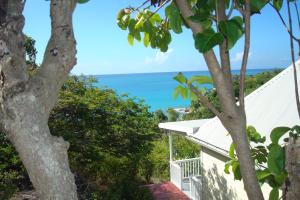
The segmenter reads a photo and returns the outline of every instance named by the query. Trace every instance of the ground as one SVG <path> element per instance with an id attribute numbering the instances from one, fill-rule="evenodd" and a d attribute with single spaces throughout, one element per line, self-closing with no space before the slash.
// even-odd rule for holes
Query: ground
<path id="1" fill-rule="evenodd" d="M 157 184 L 153 184 L 146 186 L 149 188 L 153 195 L 155 200 L 175 200 L 173 199 L 180 200 L 189 200 L 189 198 L 180 190 L 173 184 L 170 182 L 166 182 L 164 183 Z"/>

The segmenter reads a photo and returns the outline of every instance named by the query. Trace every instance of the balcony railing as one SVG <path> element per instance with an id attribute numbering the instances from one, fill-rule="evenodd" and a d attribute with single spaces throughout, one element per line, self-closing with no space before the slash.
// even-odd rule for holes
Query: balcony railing
<path id="1" fill-rule="evenodd" d="M 188 178 L 196 176 L 200 176 L 201 174 L 201 162 L 200 158 L 192 158 L 194 159 L 191 159 L 177 160 L 173 162 L 177 164 L 180 166 L 182 174 L 182 178 Z"/>
<path id="2" fill-rule="evenodd" d="M 186 159 L 182 160 L 170 161 L 170 176 L 171 182 L 175 185 L 186 194 L 193 200 L 200 200 L 201 198 L 201 191 L 202 187 L 201 176 L 201 162 L 200 158 L 195 158 L 191 159 Z"/>

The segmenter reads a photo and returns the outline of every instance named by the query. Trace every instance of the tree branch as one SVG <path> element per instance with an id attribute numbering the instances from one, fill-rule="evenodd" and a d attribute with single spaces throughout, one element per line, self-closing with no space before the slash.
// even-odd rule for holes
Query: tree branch
<path id="1" fill-rule="evenodd" d="M 215 54 L 213 50 L 209 50 L 209 51 L 203 54 L 205 60 L 217 90 L 218 96 L 220 100 L 221 105 L 225 113 L 229 115 L 236 113 L 235 106 L 236 104 L 235 99 L 230 89 L 226 83 L 225 77 L 221 70 L 220 65 Z M 194 35 L 196 35 L 199 33 L 203 32 L 203 29 L 201 25 L 190 20 L 189 17 L 194 15 L 194 14 L 187 0 L 177 0 L 175 1 L 184 19 L 191 29 Z"/>
<path id="2" fill-rule="evenodd" d="M 239 100 L 240 104 L 239 105 L 242 111 L 243 110 L 245 109 L 245 104 L 244 102 L 245 96 L 244 92 L 245 88 L 245 79 L 247 66 L 249 53 L 250 45 L 250 17 L 251 13 L 250 2 L 252 0 L 245 0 L 245 8 L 243 18 L 244 18 L 245 28 L 245 38 L 244 51 L 241 69 L 240 71 L 240 75 L 239 94 Z"/>
<path id="3" fill-rule="evenodd" d="M 296 11 L 298 26 L 300 30 L 300 20 L 298 8 L 297 3 L 297 1 L 294 1 L 294 6 Z"/>
<path id="4" fill-rule="evenodd" d="M 228 88 L 231 88 L 231 92 L 234 97 L 234 92 L 232 86 L 232 76 L 231 71 L 230 56 L 228 48 L 228 40 L 229 39 L 225 38 L 223 43 L 219 46 L 219 50 L 221 61 L 221 67 L 226 81 L 228 85 Z M 218 5 L 216 9 L 217 10 L 218 22 L 218 23 L 221 21 L 227 20 L 226 13 L 225 2 L 224 0 L 220 0 Z"/>
<path id="5" fill-rule="evenodd" d="M 269 6 L 270 4 L 271 6 L 276 12 L 285 28 L 288 33 L 295 41 L 299 42 L 300 40 L 300 39 L 296 38 L 288 27 L 282 16 L 279 11 L 275 8 L 273 4 L 269 3 L 268 2 Z"/>
<path id="6" fill-rule="evenodd" d="M 146 19 L 146 21 L 150 20 L 151 16 L 152 18 L 154 14 L 155 14 L 163 7 L 169 2 L 172 0 L 165 0 L 164 2 L 160 4 L 156 10 Z"/>
<path id="7" fill-rule="evenodd" d="M 292 37 L 293 31 L 292 20 L 290 8 L 290 3 L 291 2 L 287 1 L 288 12 L 289 24 L 289 30 L 291 31 L 290 38 L 290 45 L 292 61 L 293 65 L 294 79 L 295 93 L 296 97 L 296 101 L 297 109 L 299 117 L 300 119 L 300 107 L 299 92 L 298 88 L 297 71 L 295 62 L 294 47 L 294 42 Z"/>
<path id="8" fill-rule="evenodd" d="M 144 2 L 136 8 L 132 11 L 137 11 L 149 2 L 151 0 L 147 0 Z"/>
<path id="9" fill-rule="evenodd" d="M 53 107 L 56 101 L 58 93 L 60 89 L 67 77 L 70 71 L 76 63 L 76 42 L 74 37 L 72 19 L 72 15 L 76 5 L 76 0 L 51 0 L 51 7 L 50 11 L 51 21 L 51 36 L 44 54 L 44 59 L 42 63 L 41 68 L 37 74 L 33 79 L 31 87 L 32 87 L 36 95 L 41 98 L 44 103 L 44 107 L 45 111 L 49 113 Z"/>
<path id="10" fill-rule="evenodd" d="M 21 82 L 25 83 L 28 79 L 26 66 L 25 61 L 25 52 L 23 47 L 24 41 L 24 35 L 22 31 L 24 26 L 24 18 L 22 14 L 24 6 L 22 0 L 8 0 L 4 1 L 1 1 L 0 8 L 1 12 L 0 13 L 0 68 L 1 77 L 0 75 L 1 88 L 4 90 L 9 89 Z"/>
<path id="11" fill-rule="evenodd" d="M 196 87 L 191 84 L 189 84 L 189 87 L 192 92 L 197 96 L 200 102 L 201 103 L 206 107 L 218 117 L 221 119 L 225 118 L 224 117 L 224 113 L 222 113 L 218 110 L 216 108 L 208 99 L 208 98 L 201 93 Z"/>

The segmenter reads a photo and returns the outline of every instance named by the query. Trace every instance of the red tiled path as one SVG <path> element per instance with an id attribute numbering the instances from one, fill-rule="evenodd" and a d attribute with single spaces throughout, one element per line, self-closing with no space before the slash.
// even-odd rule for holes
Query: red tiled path
<path id="1" fill-rule="evenodd" d="M 173 184 L 170 182 L 166 182 L 164 183 L 147 185 L 153 195 L 154 199 L 157 200 L 190 200 L 186 195 Z"/>

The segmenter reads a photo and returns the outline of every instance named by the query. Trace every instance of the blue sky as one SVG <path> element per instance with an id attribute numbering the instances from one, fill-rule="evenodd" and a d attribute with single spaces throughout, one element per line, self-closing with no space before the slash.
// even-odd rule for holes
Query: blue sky
<path id="1" fill-rule="evenodd" d="M 133 47 L 128 44 L 127 39 L 127 32 L 118 28 L 116 24 L 116 15 L 120 9 L 130 5 L 138 5 L 143 1 L 137 0 L 111 0 L 107 1 L 95 0 L 91 0 L 89 3 L 77 6 L 74 16 L 74 26 L 78 53 L 77 55 L 78 61 L 71 73 L 88 75 L 95 74 L 109 74 L 132 73 L 179 71 L 186 71 L 207 70 L 205 63 L 202 57 L 194 48 L 194 42 L 190 30 L 184 30 L 184 33 L 179 35 L 173 34 L 173 40 L 169 51 L 164 54 L 156 50 L 149 48 L 145 48 L 143 45 L 136 42 Z M 285 31 L 276 14 L 268 5 L 263 11 L 261 15 L 256 15 L 252 17 L 251 44 L 249 68 L 263 68 L 286 67 L 290 64 L 289 36 Z M 43 53 L 50 35 L 49 1 L 41 0 L 32 0 L 27 1 L 24 13 L 26 20 L 24 32 L 35 39 L 38 52 L 38 63 L 42 61 Z M 243 48 L 243 39 L 241 39 L 231 52 L 232 64 L 234 69 L 239 69 Z M 286 8 L 283 8 L 283 13 L 286 18 Z"/>

